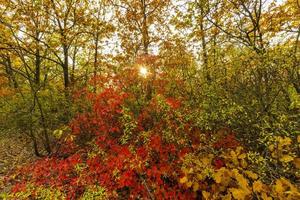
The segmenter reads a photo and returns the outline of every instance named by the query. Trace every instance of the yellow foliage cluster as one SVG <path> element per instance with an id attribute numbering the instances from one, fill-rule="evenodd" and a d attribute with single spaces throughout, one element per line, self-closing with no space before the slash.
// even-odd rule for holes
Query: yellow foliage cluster
<path id="1" fill-rule="evenodd" d="M 183 177 L 178 181 L 186 187 L 191 188 L 197 195 L 201 194 L 203 199 L 207 199 L 212 200 L 216 199 L 229 200 L 233 199 L 240 200 L 254 199 L 269 200 L 275 199 L 284 200 L 296 200 L 300 199 L 300 193 L 298 187 L 285 178 L 281 177 L 267 184 L 259 175 L 252 170 L 251 161 L 248 160 L 247 153 L 241 146 L 235 149 L 223 150 L 219 155 L 209 154 L 205 155 L 189 154 L 184 158 L 184 166 L 182 167 Z M 276 148 L 281 154 L 273 153 L 274 157 L 280 155 L 279 159 L 281 162 L 288 163 L 297 160 L 299 163 L 299 158 L 297 158 L 293 151 L 287 151 L 292 144 L 292 140 L 287 137 L 276 137 L 276 143 L 274 147 L 270 147 L 270 151 L 274 152 Z M 215 169 L 213 162 L 217 158 L 221 158 L 224 162 L 224 166 L 219 169 Z M 292 159 L 286 156 L 286 155 L 291 156 Z"/>
<path id="2" fill-rule="evenodd" d="M 245 158 L 247 156 L 242 147 L 238 147 L 234 150 L 230 150 L 229 152 L 226 151 L 220 156 L 226 160 L 226 166 L 228 166 L 230 168 L 238 168 L 240 167 L 245 168 L 249 165 L 248 164 Z"/>
<path id="3" fill-rule="evenodd" d="M 292 139 L 288 137 L 275 136 L 277 137 L 274 137 L 275 143 L 270 145 L 269 146 L 269 150 L 271 153 L 272 158 L 273 158 L 279 161 L 283 164 L 285 164 L 293 162 L 295 166 L 295 167 L 299 169 L 300 162 L 299 158 L 296 157 L 296 154 L 294 150 L 293 152 Z M 298 146 L 299 144 L 300 137 L 299 135 L 297 139 L 298 141 Z"/>
<path id="4" fill-rule="evenodd" d="M 180 181 L 181 184 L 185 184 L 187 187 L 192 188 L 194 192 L 198 191 L 199 189 L 204 188 L 206 187 L 206 183 L 205 181 L 206 179 L 211 177 L 214 172 L 214 170 L 212 164 L 212 160 L 215 156 L 213 154 L 209 154 L 205 157 L 203 156 L 197 159 L 194 159 L 194 155 L 190 154 L 186 156 L 185 161 L 187 165 L 187 166 L 182 167 L 182 172 L 184 173 L 184 177 L 181 178 Z"/>

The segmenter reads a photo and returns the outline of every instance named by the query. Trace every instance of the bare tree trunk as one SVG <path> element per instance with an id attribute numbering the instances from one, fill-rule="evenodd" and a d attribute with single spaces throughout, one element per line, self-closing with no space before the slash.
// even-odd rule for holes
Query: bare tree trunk
<path id="1" fill-rule="evenodd" d="M 40 121 L 42 125 L 43 129 L 44 146 L 48 154 L 51 154 L 52 150 L 51 149 L 50 141 L 47 129 L 46 120 L 43 109 L 38 97 L 35 92 L 35 97 L 34 97 L 36 100 L 36 102 L 38 106 L 38 108 L 40 112 Z"/>
<path id="2" fill-rule="evenodd" d="M 39 33 L 40 32 L 36 31 L 36 44 L 35 59 L 35 82 L 38 86 L 40 83 L 40 78 L 41 62 L 41 57 L 39 47 Z"/>
<path id="3" fill-rule="evenodd" d="M 69 68 L 68 63 L 68 47 L 64 46 L 63 46 L 64 62 L 62 66 L 63 70 L 64 84 L 65 89 L 68 89 L 69 85 L 69 70 L 68 66 Z"/>
<path id="4" fill-rule="evenodd" d="M 36 52 L 35 67 L 36 65 L 35 70 L 35 82 L 38 86 L 40 83 L 40 75 L 41 61 L 40 52 L 38 48 L 36 51 Z"/>

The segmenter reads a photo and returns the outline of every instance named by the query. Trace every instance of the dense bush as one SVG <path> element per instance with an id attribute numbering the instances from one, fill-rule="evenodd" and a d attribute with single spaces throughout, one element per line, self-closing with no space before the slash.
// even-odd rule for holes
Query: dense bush
<path id="1" fill-rule="evenodd" d="M 136 100 L 132 94 L 123 92 L 117 88 L 107 87 L 98 94 L 88 92 L 84 95 L 90 103 L 86 108 L 73 119 L 70 125 L 73 133 L 63 137 L 61 149 L 51 157 L 38 160 L 32 165 L 22 167 L 6 180 L 14 185 L 10 194 L 1 194 L 8 198 L 26 199 L 30 198 L 39 199 L 50 199 L 54 197 L 61 199 L 87 199 L 91 198 L 102 199 L 195 199 L 247 199 L 251 198 L 266 199 L 298 199 L 300 194 L 295 183 L 299 176 L 299 160 L 297 153 L 299 146 L 299 137 L 295 140 L 285 136 L 270 136 L 273 140 L 268 149 L 261 151 L 253 151 L 238 141 L 231 129 L 223 128 L 216 131 L 201 131 L 189 118 L 185 118 L 188 111 L 181 100 L 159 95 L 148 101 L 144 101 L 138 113 L 131 112 L 131 108 Z"/>

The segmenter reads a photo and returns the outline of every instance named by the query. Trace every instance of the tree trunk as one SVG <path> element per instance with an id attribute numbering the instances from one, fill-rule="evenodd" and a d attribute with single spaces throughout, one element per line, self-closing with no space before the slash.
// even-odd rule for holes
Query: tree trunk
<path id="1" fill-rule="evenodd" d="M 203 8 L 200 8 L 200 16 L 201 14 L 200 24 L 201 38 L 202 52 L 203 66 L 206 78 L 209 83 L 211 81 L 210 72 L 208 68 L 208 60 L 207 45 L 205 32 L 204 23 L 204 12 Z"/>
<path id="2" fill-rule="evenodd" d="M 64 46 L 63 45 L 64 61 L 64 62 L 62 66 L 63 68 L 64 86 L 66 90 L 67 90 L 69 86 L 69 76 L 68 61 L 68 47 Z"/>
<path id="3" fill-rule="evenodd" d="M 39 49 L 36 49 L 35 62 L 35 82 L 38 86 L 40 83 L 40 76 L 41 60 L 40 53 Z"/>
<path id="4" fill-rule="evenodd" d="M 95 45 L 94 60 L 94 93 L 98 92 L 97 91 L 97 73 L 98 57 L 98 47 L 99 35 L 97 31 L 95 39 Z"/>
<path id="5" fill-rule="evenodd" d="M 149 36 L 147 24 L 147 20 L 146 5 L 145 0 L 141 0 L 143 16 L 142 27 L 142 32 L 143 48 L 144 54 L 148 55 L 149 40 Z"/>
<path id="6" fill-rule="evenodd" d="M 51 151 L 50 141 L 47 129 L 46 120 L 43 109 L 38 97 L 35 95 L 36 100 L 38 107 L 38 108 L 40 112 L 40 121 L 42 125 L 43 129 L 44 146 L 48 154 L 51 154 L 52 150 Z"/>
<path id="7" fill-rule="evenodd" d="M 8 77 L 9 83 L 9 85 L 14 87 L 16 89 L 18 88 L 18 84 L 15 78 L 12 67 L 12 63 L 10 58 L 8 55 L 6 58 L 5 56 L 5 61 L 2 63 L 5 65 L 5 69 Z"/>
<path id="8" fill-rule="evenodd" d="M 30 129 L 30 137 L 33 143 L 33 148 L 34 152 L 37 157 L 40 157 L 41 155 L 38 149 L 38 146 L 36 138 L 33 132 L 32 127 Z"/>

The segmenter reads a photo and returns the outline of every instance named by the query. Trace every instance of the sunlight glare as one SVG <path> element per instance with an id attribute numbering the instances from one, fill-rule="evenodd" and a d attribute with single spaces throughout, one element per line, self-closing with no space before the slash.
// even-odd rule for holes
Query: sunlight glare
<path id="1" fill-rule="evenodd" d="M 141 76 L 146 77 L 148 75 L 148 71 L 146 67 L 140 67 L 140 70 L 139 71 Z"/>

